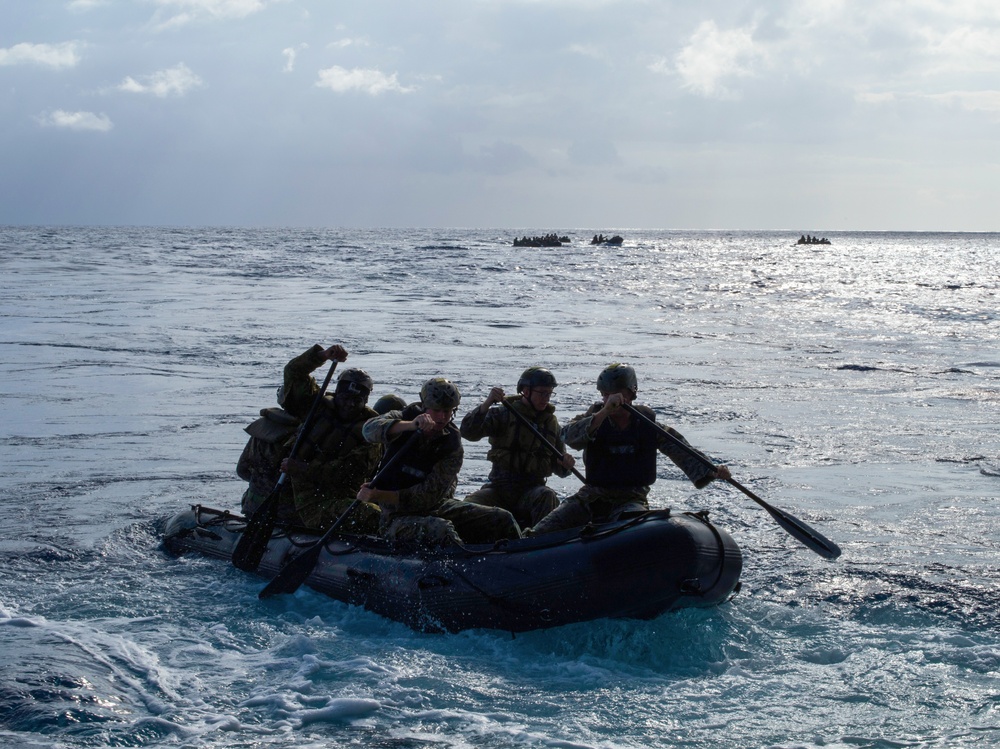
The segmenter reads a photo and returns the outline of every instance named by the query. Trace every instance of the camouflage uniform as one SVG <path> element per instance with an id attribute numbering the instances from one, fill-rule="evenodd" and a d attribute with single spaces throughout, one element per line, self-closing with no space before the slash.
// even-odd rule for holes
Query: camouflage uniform
<path id="1" fill-rule="evenodd" d="M 375 411 L 365 405 L 354 421 L 343 421 L 338 415 L 333 396 L 325 394 L 318 406 L 311 428 L 301 439 L 296 457 L 307 464 L 305 472 L 291 478 L 294 508 L 303 526 L 322 530 L 327 528 L 343 514 L 354 500 L 362 484 L 373 475 L 382 453 L 382 446 L 369 443 L 363 436 L 362 427 L 365 421 L 377 415 Z M 326 362 L 321 345 L 316 345 L 291 361 L 285 367 L 281 403 L 286 410 L 301 419 L 305 419 L 320 389 L 311 373 Z M 377 529 L 380 516 L 380 508 L 370 503 L 360 503 L 343 525 L 345 532 L 374 533 Z"/>
<path id="2" fill-rule="evenodd" d="M 383 517 L 380 532 L 389 538 L 433 545 L 472 543 L 489 543 L 508 538 L 520 538 L 520 531 L 512 515 L 504 510 L 455 500 L 454 495 L 464 455 L 460 433 L 451 423 L 440 434 L 428 436 L 420 432 L 389 438 L 388 431 L 397 421 L 411 421 L 424 411 L 420 404 L 413 404 L 401 411 L 392 411 L 368 421 L 363 428 L 365 438 L 373 442 L 387 444 L 386 463 L 407 439 L 417 440 L 388 475 L 383 476 L 378 488 L 399 492 L 399 509 Z"/>
<path id="3" fill-rule="evenodd" d="M 566 444 L 575 449 L 582 449 L 588 483 L 530 530 L 535 535 L 586 525 L 590 522 L 611 522 L 627 512 L 648 510 L 647 496 L 656 476 L 656 451 L 661 452 L 672 460 L 699 489 L 705 486 L 715 478 L 710 459 L 704 457 L 705 462 L 689 454 L 652 426 L 632 415 L 626 430 L 619 430 L 610 418 L 605 420 L 592 436 L 587 434 L 594 416 L 604 406 L 597 402 L 587 412 L 576 417 L 563 428 L 562 436 Z M 646 406 L 636 406 L 637 410 L 655 421 L 655 413 Z M 687 444 L 682 435 L 670 427 L 668 433 Z"/>
<path id="4" fill-rule="evenodd" d="M 261 417 L 244 429 L 250 436 L 237 464 L 237 475 L 249 483 L 241 502 L 242 511 L 248 518 L 253 514 L 276 487 L 280 474 L 280 463 L 287 455 L 289 448 L 288 441 L 294 437 L 300 422 L 297 418 L 280 408 L 271 407 L 260 410 Z"/>
<path id="5" fill-rule="evenodd" d="M 492 464 L 488 482 L 480 489 L 467 496 L 466 501 L 488 506 L 504 508 L 512 513 L 523 528 L 538 522 L 559 504 L 555 491 L 545 485 L 547 477 L 554 473 L 565 477 L 569 472 L 559 464 L 557 457 L 533 432 L 503 406 L 498 404 L 483 412 L 478 407 L 466 414 L 461 423 L 461 436 L 471 441 L 478 441 L 485 436 L 489 437 L 490 449 L 486 456 Z M 519 395 L 504 397 L 507 403 L 536 427 L 541 434 L 563 454 L 565 450 L 552 404 L 539 413 Z"/>

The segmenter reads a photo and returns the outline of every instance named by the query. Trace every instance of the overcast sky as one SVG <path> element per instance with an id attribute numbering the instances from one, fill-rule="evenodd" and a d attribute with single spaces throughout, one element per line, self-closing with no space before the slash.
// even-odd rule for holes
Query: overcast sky
<path id="1" fill-rule="evenodd" d="M 458 0 L 356 0 L 0 0 L 0 223 L 404 227 L 787 229 L 797 232 L 847 229 L 1000 231 L 1000 3 L 995 0 Z"/>

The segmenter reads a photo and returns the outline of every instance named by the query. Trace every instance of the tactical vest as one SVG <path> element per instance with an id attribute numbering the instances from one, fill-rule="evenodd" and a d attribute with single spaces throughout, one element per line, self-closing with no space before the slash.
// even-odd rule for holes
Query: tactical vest
<path id="1" fill-rule="evenodd" d="M 486 457 L 494 466 L 490 476 L 491 480 L 510 480 L 516 478 L 527 483 L 544 483 L 546 478 L 553 473 L 553 454 L 533 432 L 512 414 L 508 414 L 508 428 L 490 436 L 490 448 Z M 558 440 L 559 428 L 551 406 L 540 414 L 529 406 L 524 406 L 519 395 L 506 398 L 507 402 L 537 428 L 540 433 L 551 443 L 555 444 Z"/>
<path id="2" fill-rule="evenodd" d="M 372 409 L 365 407 L 359 416 L 353 421 L 342 421 L 337 418 L 332 399 L 324 399 L 309 432 L 302 437 L 296 458 L 309 462 L 318 459 L 328 462 L 349 452 L 359 444 L 365 444 L 360 427 L 368 419 L 377 415 Z"/>
<path id="3" fill-rule="evenodd" d="M 274 487 L 280 474 L 280 464 L 290 448 L 287 444 L 296 431 L 300 423 L 298 419 L 283 409 L 271 407 L 260 410 L 261 417 L 243 429 L 250 437 L 237 464 L 237 474 L 244 480 L 250 482 L 252 491 L 260 492 L 268 492 Z"/>
<path id="4" fill-rule="evenodd" d="M 428 439 L 425 435 L 418 433 L 409 438 L 418 440 L 385 475 L 380 478 L 377 488 L 392 491 L 397 491 L 414 486 L 424 481 L 436 464 L 461 448 L 461 437 L 459 431 L 449 425 L 441 435 Z M 408 440 L 407 435 L 401 435 L 390 443 L 381 465 L 385 467 Z M 412 404 L 402 411 L 401 421 L 410 421 L 424 411 L 419 404 Z"/>
<path id="5" fill-rule="evenodd" d="M 585 447 L 584 460 L 588 485 L 607 488 L 645 487 L 656 481 L 656 464 L 658 448 L 658 434 L 652 426 L 632 416 L 626 429 L 619 431 L 608 418 L 595 433 L 595 439 Z"/>
<path id="6" fill-rule="evenodd" d="M 253 438 L 257 438 L 273 444 L 283 444 L 294 434 L 300 423 L 298 418 L 281 408 L 271 407 L 260 410 L 261 417 L 243 429 Z"/>

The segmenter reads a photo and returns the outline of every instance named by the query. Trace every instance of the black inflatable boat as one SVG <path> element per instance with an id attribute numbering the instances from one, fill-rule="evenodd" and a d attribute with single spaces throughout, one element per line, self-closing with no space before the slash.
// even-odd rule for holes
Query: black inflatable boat
<path id="1" fill-rule="evenodd" d="M 673 514 L 668 510 L 655 510 L 612 522 L 498 544 L 434 549 L 404 547 L 376 537 L 343 535 L 328 542 L 305 584 L 335 599 L 358 605 L 421 631 L 435 632 L 485 628 L 519 632 L 608 617 L 649 619 L 675 609 L 717 605 L 738 589 L 743 557 L 731 535 L 709 523 L 706 512 Z M 164 545 L 170 553 L 196 552 L 228 561 L 246 523 L 244 517 L 196 505 L 165 522 Z M 316 533 L 278 529 L 270 541 L 257 573 L 271 579 L 289 558 L 318 540 Z"/>

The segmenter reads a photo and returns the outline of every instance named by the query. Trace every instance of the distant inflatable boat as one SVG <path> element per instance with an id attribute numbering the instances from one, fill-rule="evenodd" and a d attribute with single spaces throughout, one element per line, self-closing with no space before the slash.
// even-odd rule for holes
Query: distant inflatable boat
<path id="1" fill-rule="evenodd" d="M 424 632 L 454 632 L 478 628 L 520 632 L 603 618 L 651 619 L 671 610 L 718 605 L 738 590 L 742 564 L 741 550 L 729 534 L 709 523 L 706 512 L 677 514 L 658 509 L 609 523 L 496 544 L 429 549 L 400 546 L 388 540 L 366 536 L 339 536 L 327 543 L 305 584 L 337 600 L 356 605 Z M 174 554 L 193 552 L 228 561 L 247 521 L 241 516 L 196 505 L 168 520 L 164 527 L 164 548 Z M 277 529 L 270 542 L 257 574 L 272 579 L 289 559 L 318 540 L 316 533 Z"/>
<path id="2" fill-rule="evenodd" d="M 831 241 L 826 238 L 819 238 L 807 235 L 803 235 L 796 241 L 796 245 L 831 245 Z"/>
<path id="3" fill-rule="evenodd" d="M 513 247 L 559 247 L 571 241 L 568 236 L 559 236 L 555 234 L 547 234 L 542 236 L 514 238 L 513 243 Z"/>

